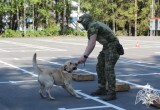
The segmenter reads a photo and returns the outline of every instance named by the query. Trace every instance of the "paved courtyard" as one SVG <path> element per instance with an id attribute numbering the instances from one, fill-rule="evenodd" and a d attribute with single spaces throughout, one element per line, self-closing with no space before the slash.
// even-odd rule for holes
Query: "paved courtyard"
<path id="1" fill-rule="evenodd" d="M 82 54 L 85 49 L 87 42 L 87 38 L 72 37 L 74 38 L 56 37 L 58 38 L 14 38 L 0 39 L 0 110 L 147 110 L 145 109 L 153 110 L 157 110 L 157 108 L 150 106 L 148 109 L 145 104 L 142 104 L 143 100 L 137 104 L 135 104 L 136 96 L 139 91 L 146 88 L 144 87 L 147 83 L 153 87 L 155 91 L 160 92 L 160 41 L 160 37 L 119 37 L 120 41 L 123 45 L 125 50 L 125 55 L 121 56 L 115 67 L 117 82 L 124 82 L 129 84 L 131 88 L 129 92 L 117 92 L 117 100 L 111 101 L 106 102 L 102 100 L 102 97 L 96 97 L 90 96 L 90 93 L 97 89 L 97 78 L 93 81 L 85 81 L 81 82 L 73 81 L 73 86 L 77 93 L 83 97 L 82 99 L 78 99 L 69 95 L 66 91 L 61 88 L 57 86 L 52 89 L 51 93 L 56 99 L 53 101 L 41 99 L 38 93 L 39 87 L 37 80 L 37 74 L 33 74 L 32 61 L 33 53 L 37 53 L 37 59 L 39 66 L 61 67 L 66 60 L 76 61 Z M 103 47 L 97 43 L 97 44 L 93 52 L 89 57 L 86 63 L 86 66 L 80 65 L 78 66 L 78 70 L 75 72 L 83 73 L 87 73 L 96 74 L 96 70 L 97 56 Z"/>

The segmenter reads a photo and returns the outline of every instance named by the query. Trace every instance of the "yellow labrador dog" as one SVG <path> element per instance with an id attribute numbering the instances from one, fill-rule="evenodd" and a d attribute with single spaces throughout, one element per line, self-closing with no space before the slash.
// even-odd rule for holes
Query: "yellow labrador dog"
<path id="1" fill-rule="evenodd" d="M 76 98 L 81 98 L 74 90 L 72 86 L 72 74 L 73 70 L 76 70 L 77 68 L 77 63 L 73 63 L 69 61 L 65 62 L 64 66 L 60 68 L 52 68 L 48 67 L 43 69 L 38 67 L 36 59 L 36 52 L 33 57 L 33 63 L 34 73 L 37 74 L 38 74 L 38 81 L 40 85 L 40 89 L 39 92 L 41 97 L 44 98 L 48 98 L 52 100 L 56 99 L 55 98 L 51 96 L 50 91 L 54 84 L 55 85 L 60 86 L 64 88 L 67 92 L 73 96 L 78 97 Z M 46 91 L 46 95 L 47 95 L 46 97 L 43 93 L 45 89 Z"/>

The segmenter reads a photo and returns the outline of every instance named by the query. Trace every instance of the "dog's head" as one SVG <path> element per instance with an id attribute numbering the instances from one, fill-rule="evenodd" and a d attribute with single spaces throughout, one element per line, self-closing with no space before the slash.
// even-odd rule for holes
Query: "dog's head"
<path id="1" fill-rule="evenodd" d="M 74 69 L 75 71 L 77 69 L 77 65 L 79 64 L 75 63 L 74 63 L 70 61 L 66 61 L 64 65 L 64 71 L 67 71 L 68 73 L 72 73 Z"/>

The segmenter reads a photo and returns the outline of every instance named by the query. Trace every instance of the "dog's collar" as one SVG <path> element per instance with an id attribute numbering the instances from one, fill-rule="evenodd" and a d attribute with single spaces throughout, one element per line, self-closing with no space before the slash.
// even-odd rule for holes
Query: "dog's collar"
<path id="1" fill-rule="evenodd" d="M 72 73 L 72 71 L 63 70 L 63 71 L 68 73 Z"/>

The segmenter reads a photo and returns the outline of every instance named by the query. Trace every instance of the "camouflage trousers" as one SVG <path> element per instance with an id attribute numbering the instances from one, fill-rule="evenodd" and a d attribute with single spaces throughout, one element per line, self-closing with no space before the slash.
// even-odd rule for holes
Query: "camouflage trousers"
<path id="1" fill-rule="evenodd" d="M 109 91 L 107 92 L 113 93 L 111 92 L 115 92 L 115 87 L 116 81 L 115 70 L 114 72 L 115 65 L 118 59 L 119 59 L 119 55 L 116 50 L 115 44 L 110 44 L 112 45 L 103 46 L 103 48 L 99 55 L 98 54 L 98 59 L 97 57 L 98 61 L 96 67 L 97 74 L 98 76 L 98 80 L 99 88 L 105 89 Z"/>

